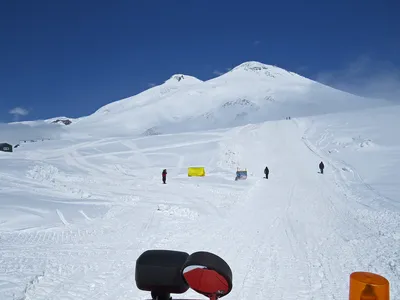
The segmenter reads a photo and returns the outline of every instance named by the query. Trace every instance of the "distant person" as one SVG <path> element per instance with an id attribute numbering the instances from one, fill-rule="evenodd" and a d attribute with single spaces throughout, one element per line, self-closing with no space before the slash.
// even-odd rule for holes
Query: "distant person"
<path id="1" fill-rule="evenodd" d="M 266 166 L 264 170 L 265 178 L 268 179 L 269 171 L 268 167 Z"/>
<path id="2" fill-rule="evenodd" d="M 162 172 L 162 178 L 163 184 L 167 184 L 166 183 L 167 170 L 165 168 Z"/>
<path id="3" fill-rule="evenodd" d="M 322 175 L 323 173 L 324 167 L 324 163 L 321 161 L 319 165 L 319 168 Z"/>

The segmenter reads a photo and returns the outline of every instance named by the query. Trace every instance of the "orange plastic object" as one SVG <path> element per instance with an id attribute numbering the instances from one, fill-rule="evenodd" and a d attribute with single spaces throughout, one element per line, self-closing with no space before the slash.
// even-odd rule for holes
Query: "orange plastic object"
<path id="1" fill-rule="evenodd" d="M 350 275 L 350 283 L 349 300 L 390 300 L 389 281 L 385 278 L 377 274 L 366 272 L 355 272 Z"/>

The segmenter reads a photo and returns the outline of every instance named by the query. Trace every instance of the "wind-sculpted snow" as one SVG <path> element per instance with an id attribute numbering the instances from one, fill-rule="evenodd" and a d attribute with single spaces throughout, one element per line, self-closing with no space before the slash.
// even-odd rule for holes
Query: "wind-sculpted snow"
<path id="1" fill-rule="evenodd" d="M 391 299 L 400 298 L 400 252 L 400 216 L 397 201 L 400 195 L 396 180 L 400 150 L 399 137 L 395 134 L 398 111 L 392 108 L 345 114 L 335 114 L 312 118 L 284 120 L 209 131 L 132 137 L 110 137 L 115 128 L 109 127 L 103 138 L 84 138 L 79 132 L 74 140 L 72 133 L 65 139 L 28 144 L 14 152 L 0 155 L 0 299 L 39 300 L 127 299 L 132 300 L 149 299 L 150 294 L 136 289 L 135 282 L 135 261 L 147 249 L 172 249 L 193 252 L 200 250 L 210 251 L 224 258 L 233 269 L 233 290 L 225 299 L 348 299 L 349 273 L 360 270 L 380 273 L 391 282 Z M 206 177 L 187 177 L 188 166 L 205 166 Z M 248 170 L 248 180 L 234 181 L 236 168 Z M 199 295 L 191 290 L 178 298 L 198 299 Z M 166 168 L 168 172 L 166 186 L 161 183 L 161 171 Z M 318 173 L 319 160 L 325 161 L 326 169 L 323 175 Z M 269 180 L 262 177 L 266 164 L 270 170 Z"/>

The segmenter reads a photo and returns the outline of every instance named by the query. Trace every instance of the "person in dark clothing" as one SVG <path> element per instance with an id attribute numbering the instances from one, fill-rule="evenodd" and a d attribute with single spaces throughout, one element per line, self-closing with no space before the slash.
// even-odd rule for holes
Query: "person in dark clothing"
<path id="1" fill-rule="evenodd" d="M 321 174 L 323 174 L 324 166 L 323 162 L 321 161 L 319 165 L 319 167 Z"/>
<path id="2" fill-rule="evenodd" d="M 166 183 L 167 170 L 165 168 L 162 173 L 162 178 L 163 184 L 167 184 Z"/>
<path id="3" fill-rule="evenodd" d="M 265 167 L 264 172 L 264 173 L 266 177 L 264 178 L 268 179 L 269 171 L 268 167 Z"/>

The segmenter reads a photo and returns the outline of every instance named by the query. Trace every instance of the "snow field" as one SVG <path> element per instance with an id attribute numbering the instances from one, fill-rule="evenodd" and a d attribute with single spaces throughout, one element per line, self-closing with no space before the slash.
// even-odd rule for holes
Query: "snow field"
<path id="1" fill-rule="evenodd" d="M 12 161 L 3 156 L 1 162 L 4 170 L 12 168 L 11 176 L 7 171 L 0 172 L 2 197 L 9 199 L 6 203 L 2 201 L 2 210 L 7 209 L 1 220 L 3 248 L 1 254 L 1 265 L 7 275 L 3 279 L 1 295 L 12 300 L 12 296 L 29 299 L 62 299 L 67 296 L 73 299 L 84 299 L 100 291 L 100 298 L 108 293 L 107 288 L 121 278 L 122 272 L 126 272 L 131 287 L 136 257 L 148 247 L 161 247 L 170 240 L 168 236 L 180 234 L 186 222 L 195 222 L 202 214 L 219 216 L 218 212 L 231 204 L 229 197 L 232 193 L 230 174 L 213 178 L 212 174 L 198 182 L 193 177 L 189 182 L 186 175 L 187 166 L 197 162 L 206 165 L 218 154 L 218 142 L 223 139 L 220 134 L 204 134 L 203 138 L 189 135 L 175 137 L 176 142 L 168 143 L 158 138 L 117 141 L 107 140 L 82 143 L 80 147 L 73 146 L 56 148 L 53 143 L 41 143 L 41 149 L 36 151 L 32 148 L 13 153 Z M 215 182 L 216 188 L 208 191 L 206 197 L 201 192 L 201 184 Z M 161 185 L 161 171 L 164 166 L 169 170 L 168 185 Z M 24 293 L 24 285 L 35 278 L 39 278 Z M 222 201 L 210 201 L 216 194 Z"/>
<path id="2" fill-rule="evenodd" d="M 227 299 L 347 299 L 349 273 L 360 270 L 376 272 L 390 279 L 392 300 L 399 296 L 400 264 L 398 250 L 400 245 L 399 216 L 394 196 L 390 202 L 381 193 L 382 186 L 355 173 L 358 168 L 344 170 L 344 160 L 347 167 L 354 164 L 353 158 L 371 157 L 371 153 L 347 147 L 339 152 L 328 152 L 337 140 L 346 140 L 361 130 L 355 126 L 355 132 L 345 131 L 340 125 L 352 115 L 334 117 L 288 120 L 249 125 L 235 128 L 196 133 L 186 133 L 136 138 L 112 138 L 69 141 L 49 141 L 26 145 L 11 155 L 0 155 L 0 194 L 1 200 L 0 231 L 0 298 L 24 300 L 77 299 L 149 299 L 149 293 L 138 291 L 134 282 L 135 260 L 146 249 L 172 249 L 190 252 L 201 250 L 214 252 L 229 263 L 233 271 L 233 289 Z M 187 178 L 187 166 L 206 166 L 206 178 Z M 248 168 L 249 176 L 245 181 L 234 181 L 236 167 Z M 370 128 L 364 128 L 362 136 L 381 145 L 386 144 L 375 139 Z M 161 172 L 164 167 L 168 170 L 167 185 L 161 185 Z M 318 174 L 318 162 L 323 159 L 326 166 L 325 175 Z M 182 298 L 202 298 L 193 291 L 188 291 Z M 262 178 L 265 165 L 270 168 L 270 180 Z M 377 152 L 376 160 L 371 169 L 379 165 Z M 382 176 L 390 176 L 389 169 Z M 390 144 L 394 152 L 397 145 Z M 361 114 L 358 123 L 366 116 Z"/>
<path id="3" fill-rule="evenodd" d="M 337 167 L 343 169 L 340 173 L 347 182 L 359 182 L 362 189 L 372 190 L 378 197 L 377 205 L 384 205 L 389 209 L 398 209 L 400 204 L 398 198 L 400 193 L 399 178 L 395 170 L 400 167 L 400 140 L 398 136 L 398 115 L 400 111 L 400 106 L 395 106 L 363 110 L 356 112 L 329 115 L 309 118 L 309 129 L 307 135 L 309 139 L 321 155 L 332 161 Z"/>

